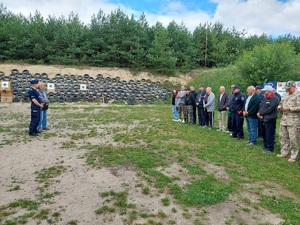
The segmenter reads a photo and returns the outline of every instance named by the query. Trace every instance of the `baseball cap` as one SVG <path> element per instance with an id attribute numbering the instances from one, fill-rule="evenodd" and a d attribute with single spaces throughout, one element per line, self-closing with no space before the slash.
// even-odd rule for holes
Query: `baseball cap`
<path id="1" fill-rule="evenodd" d="M 270 86 L 274 89 L 275 87 L 273 83 L 270 82 L 265 85 Z"/>
<path id="2" fill-rule="evenodd" d="M 271 85 L 270 87 L 270 85 L 266 85 L 262 90 L 263 91 L 272 91 L 273 93 L 274 89 Z"/>
<path id="3" fill-rule="evenodd" d="M 296 86 L 296 83 L 293 81 L 288 81 L 283 88 L 284 89 L 288 89 L 293 86 Z"/>

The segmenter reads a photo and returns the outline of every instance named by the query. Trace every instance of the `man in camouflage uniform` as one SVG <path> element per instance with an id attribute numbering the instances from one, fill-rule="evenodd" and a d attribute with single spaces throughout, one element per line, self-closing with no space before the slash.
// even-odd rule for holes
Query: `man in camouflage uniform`
<path id="1" fill-rule="evenodd" d="M 290 150 L 291 154 L 288 161 L 292 163 L 296 161 L 299 149 L 299 141 L 300 115 L 300 93 L 297 89 L 295 81 L 288 81 L 284 87 L 287 93 L 282 100 L 279 106 L 279 111 L 282 112 L 282 118 L 280 124 L 280 136 L 281 154 L 276 157 L 283 158 L 287 158 Z"/>

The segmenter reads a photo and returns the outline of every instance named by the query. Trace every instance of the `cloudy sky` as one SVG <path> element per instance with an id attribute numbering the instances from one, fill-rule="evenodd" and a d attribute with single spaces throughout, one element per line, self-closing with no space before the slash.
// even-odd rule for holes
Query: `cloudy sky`
<path id="1" fill-rule="evenodd" d="M 92 15 L 97 13 L 101 8 L 107 14 L 120 7 L 127 15 L 135 15 L 137 19 L 144 11 L 147 20 L 151 26 L 159 21 L 166 25 L 173 20 L 179 23 L 183 22 L 192 31 L 201 23 L 220 21 L 227 29 L 234 27 L 238 30 L 244 30 L 249 34 L 264 34 L 275 36 L 290 34 L 300 37 L 300 0 L 25 0 L 0 0 L 6 8 L 14 13 L 20 13 L 27 16 L 37 10 L 46 18 L 50 15 L 54 15 L 58 17 L 62 15 L 68 16 L 71 11 L 75 12 L 85 24 L 89 24 Z"/>

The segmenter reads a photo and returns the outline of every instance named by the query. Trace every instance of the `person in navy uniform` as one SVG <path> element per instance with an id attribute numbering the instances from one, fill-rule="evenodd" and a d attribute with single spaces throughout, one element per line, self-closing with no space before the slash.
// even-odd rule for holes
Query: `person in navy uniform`
<path id="1" fill-rule="evenodd" d="M 39 86 L 39 81 L 37 80 L 32 80 L 31 83 L 32 86 L 28 92 L 28 95 L 31 101 L 31 119 L 29 129 L 29 135 L 32 136 L 38 136 L 38 132 L 37 128 L 40 120 L 40 111 L 43 107 L 43 105 L 41 102 L 40 94 L 39 94 L 37 90 Z"/>
<path id="2" fill-rule="evenodd" d="M 242 139 L 244 138 L 243 123 L 244 119 L 243 114 L 243 109 L 245 100 L 245 96 L 240 92 L 240 88 L 238 85 L 234 85 L 232 89 L 234 94 L 232 100 L 231 108 L 230 108 L 232 116 L 232 133 L 231 137 L 233 138 Z"/>

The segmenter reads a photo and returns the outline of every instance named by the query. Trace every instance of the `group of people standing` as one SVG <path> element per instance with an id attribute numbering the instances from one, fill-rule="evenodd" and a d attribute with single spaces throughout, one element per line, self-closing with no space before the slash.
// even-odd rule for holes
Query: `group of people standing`
<path id="1" fill-rule="evenodd" d="M 45 84 L 44 82 L 40 82 L 37 80 L 32 80 L 31 83 L 32 86 L 28 92 L 28 95 L 31 101 L 31 119 L 29 129 L 29 135 L 32 136 L 37 136 L 44 130 L 50 130 L 47 126 L 47 115 L 48 107 L 50 102 L 47 96 L 47 94 L 45 88 Z"/>
<path id="2" fill-rule="evenodd" d="M 288 81 L 285 85 L 286 95 L 282 98 L 277 92 L 273 84 L 269 83 L 263 87 L 261 86 L 247 86 L 247 97 L 242 93 L 238 85 L 232 84 L 230 88 L 231 92 L 227 93 L 224 86 L 219 87 L 219 94 L 216 102 L 216 97 L 211 87 L 205 87 L 202 83 L 199 87 L 199 92 L 196 92 L 193 86 L 186 88 L 182 85 L 179 91 L 174 87 L 172 98 L 172 105 L 173 121 L 185 123 L 196 124 L 198 116 L 198 125 L 204 128 L 211 130 L 214 126 L 214 120 L 215 102 L 217 103 L 218 119 L 218 131 L 225 132 L 230 132 L 230 138 L 244 139 L 244 130 L 243 125 L 245 119 L 249 138 L 245 145 L 256 145 L 258 137 L 263 139 L 263 152 L 267 154 L 273 153 L 276 136 L 276 122 L 279 111 L 282 115 L 279 132 L 281 152 L 277 157 L 282 158 L 288 158 L 288 162 L 296 162 L 299 149 L 300 111 L 300 93 L 297 89 L 295 81 Z"/>

